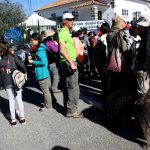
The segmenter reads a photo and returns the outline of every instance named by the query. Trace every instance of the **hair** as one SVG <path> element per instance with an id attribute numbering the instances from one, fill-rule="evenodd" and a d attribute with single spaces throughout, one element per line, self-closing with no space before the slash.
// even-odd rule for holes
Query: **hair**
<path id="1" fill-rule="evenodd" d="M 10 53 L 9 50 L 9 44 L 6 44 L 0 43 L 0 55 L 4 54 L 2 55 L 8 55 Z"/>
<path id="2" fill-rule="evenodd" d="M 38 44 L 40 44 L 42 40 L 41 39 L 41 35 L 38 33 L 33 33 L 31 36 L 32 39 L 37 40 L 38 40 Z"/>
<path id="3" fill-rule="evenodd" d="M 45 31 L 41 31 L 41 35 L 46 33 L 45 32 Z"/>
<path id="4" fill-rule="evenodd" d="M 45 44 L 46 44 L 47 41 L 52 41 L 53 39 L 53 37 L 52 36 L 48 36 L 41 42 Z"/>
<path id="5" fill-rule="evenodd" d="M 111 29 L 110 30 L 110 25 L 107 23 L 103 23 L 100 28 L 100 30 L 102 33 L 103 34 L 109 33 Z"/>
<path id="6" fill-rule="evenodd" d="M 83 28 L 82 31 L 83 32 L 85 33 L 83 34 L 87 34 L 87 28 Z"/>
<path id="7" fill-rule="evenodd" d="M 136 26 L 132 26 L 129 30 L 130 35 L 133 36 L 135 35 L 135 30 L 138 29 Z"/>
<path id="8" fill-rule="evenodd" d="M 72 33 L 72 37 L 79 37 L 82 33 L 82 31 L 80 30 L 76 31 L 77 32 L 73 31 Z"/>

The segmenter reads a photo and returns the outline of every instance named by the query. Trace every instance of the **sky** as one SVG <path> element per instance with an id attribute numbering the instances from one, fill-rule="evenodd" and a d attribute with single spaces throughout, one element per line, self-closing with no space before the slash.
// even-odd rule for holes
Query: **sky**
<path id="1" fill-rule="evenodd" d="M 57 0 L 31 0 L 32 12 L 36 10 L 38 8 L 50 3 L 55 1 Z M 30 15 L 29 1 L 31 1 L 29 0 L 10 0 L 13 2 L 18 2 L 22 4 L 24 8 L 26 14 L 29 15 Z"/>

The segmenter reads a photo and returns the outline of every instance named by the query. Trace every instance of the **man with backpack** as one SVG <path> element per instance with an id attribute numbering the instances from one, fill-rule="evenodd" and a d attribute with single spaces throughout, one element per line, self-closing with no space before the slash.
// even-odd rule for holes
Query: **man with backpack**
<path id="1" fill-rule="evenodd" d="M 139 49 L 137 59 L 137 65 L 138 85 L 138 91 L 137 89 L 138 94 L 138 98 L 140 98 L 140 99 L 147 93 L 149 89 L 150 75 L 150 16 L 148 15 L 144 15 L 138 20 L 137 24 L 139 25 L 139 29 L 141 37 L 141 40 Z"/>

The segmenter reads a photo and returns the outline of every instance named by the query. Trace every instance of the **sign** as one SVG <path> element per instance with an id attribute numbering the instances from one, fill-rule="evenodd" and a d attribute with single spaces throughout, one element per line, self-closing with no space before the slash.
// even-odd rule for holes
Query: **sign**
<path id="1" fill-rule="evenodd" d="M 22 31 L 20 27 L 15 27 L 17 28 L 12 28 L 8 30 L 4 33 L 4 40 L 10 43 L 14 42 L 12 43 L 15 44 L 22 42 L 23 38 L 22 35 Z"/>
<path id="2" fill-rule="evenodd" d="M 81 28 L 87 28 L 89 30 L 96 30 L 97 29 L 97 25 L 98 26 L 105 22 L 104 20 L 99 20 L 95 21 L 75 21 L 74 24 L 75 25 L 79 26 Z"/>

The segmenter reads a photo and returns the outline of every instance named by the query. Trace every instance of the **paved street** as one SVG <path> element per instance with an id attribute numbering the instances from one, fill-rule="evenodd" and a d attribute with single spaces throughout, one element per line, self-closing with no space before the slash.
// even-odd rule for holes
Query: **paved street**
<path id="1" fill-rule="evenodd" d="M 23 98 L 25 106 L 25 110 L 27 123 L 26 125 L 22 125 L 18 123 L 18 127 L 11 127 L 5 117 L 5 110 L 2 108 L 6 107 L 6 99 L 7 99 L 5 91 L 1 90 L 0 93 L 0 108 L 2 109 L 0 115 L 0 150 L 142 150 L 141 144 L 140 133 L 139 135 L 135 126 L 134 128 L 134 124 L 122 129 L 119 129 L 114 131 L 110 131 L 102 124 L 103 112 L 99 109 L 102 109 L 100 104 L 99 99 L 100 90 L 96 87 L 95 88 L 91 87 L 92 83 L 87 86 L 81 83 L 81 95 L 79 103 L 79 110 L 83 112 L 84 118 L 77 119 L 69 118 L 64 117 L 62 103 L 62 93 L 55 94 L 58 104 L 51 112 L 40 112 L 38 111 L 42 101 L 42 96 L 40 91 L 36 88 L 35 84 L 27 85 L 23 93 Z"/>

